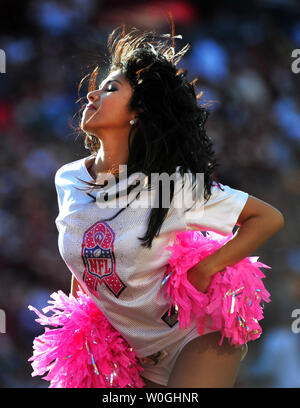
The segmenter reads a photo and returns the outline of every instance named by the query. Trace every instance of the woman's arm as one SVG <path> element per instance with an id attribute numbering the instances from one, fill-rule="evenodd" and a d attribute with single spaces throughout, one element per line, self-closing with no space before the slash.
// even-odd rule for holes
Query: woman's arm
<path id="1" fill-rule="evenodd" d="M 86 293 L 82 287 L 78 282 L 76 278 L 75 278 L 73 274 L 72 276 L 71 283 L 71 293 L 76 299 L 77 297 L 77 292 L 81 287 L 82 291 Z"/>
<path id="2" fill-rule="evenodd" d="M 226 267 L 234 264 L 249 256 L 280 230 L 284 225 L 284 217 L 279 211 L 270 205 L 254 197 L 249 195 L 248 199 L 236 224 L 240 226 L 233 238 L 220 248 L 189 270 L 187 275 L 190 282 L 199 290 L 205 292 L 214 274 L 222 270 Z"/>

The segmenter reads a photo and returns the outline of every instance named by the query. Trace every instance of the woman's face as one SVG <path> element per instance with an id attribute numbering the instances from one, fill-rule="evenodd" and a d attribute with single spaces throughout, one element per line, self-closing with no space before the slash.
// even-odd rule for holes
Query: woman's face
<path id="1" fill-rule="evenodd" d="M 131 126 L 129 122 L 135 117 L 135 112 L 129 111 L 129 105 L 132 94 L 132 88 L 119 69 L 118 71 L 112 71 L 108 76 L 100 85 L 98 89 L 92 91 L 87 94 L 88 103 L 83 112 L 81 123 L 81 129 L 96 136 L 101 136 L 101 130 L 105 131 L 109 129 L 124 130 L 128 129 L 128 133 Z"/>

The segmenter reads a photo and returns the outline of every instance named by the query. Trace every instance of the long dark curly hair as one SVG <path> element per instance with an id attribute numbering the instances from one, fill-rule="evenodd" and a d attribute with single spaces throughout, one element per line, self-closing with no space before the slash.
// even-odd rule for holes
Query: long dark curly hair
<path id="1" fill-rule="evenodd" d="M 131 86 L 133 91 L 129 108 L 133 111 L 138 111 L 138 120 L 136 125 L 131 128 L 128 139 L 128 145 L 129 153 L 127 165 L 127 171 L 128 177 L 135 172 L 143 173 L 150 180 L 148 188 L 151 189 L 151 173 L 161 174 L 166 173 L 170 175 L 176 172 L 176 168 L 180 165 L 180 173 L 204 174 L 204 197 L 207 201 L 211 194 L 211 189 L 213 181 L 213 174 L 218 164 L 215 158 L 211 139 L 207 135 L 204 127 L 209 114 L 206 104 L 199 105 L 198 100 L 202 94 L 196 95 L 195 86 L 196 79 L 190 82 L 187 79 L 187 70 L 177 69 L 176 65 L 189 48 L 189 44 L 185 45 L 179 52 L 175 53 L 175 39 L 174 26 L 171 34 L 159 34 L 153 31 L 143 31 L 133 27 L 127 34 L 124 25 L 113 30 L 108 39 L 108 48 L 110 57 L 109 66 L 109 71 L 120 70 Z M 139 237 L 144 247 L 151 248 L 153 240 L 158 234 L 170 208 L 151 208 L 148 223 L 148 228 L 144 237 Z M 92 153 L 96 153 L 100 147 L 100 141 L 95 137 L 85 133 L 85 146 Z M 89 76 L 89 82 L 88 91 L 95 90 L 100 67 L 98 66 L 87 76 L 82 79 L 78 88 L 79 92 L 84 79 Z M 171 182 L 170 191 L 170 202 L 172 202 L 174 191 L 174 187 Z M 125 206 L 113 216 L 105 221 L 111 220 L 127 208 Z M 93 189 L 104 186 L 93 183 L 87 182 Z M 129 185 L 128 193 L 132 190 Z M 111 174 L 116 171 L 111 169 Z"/>

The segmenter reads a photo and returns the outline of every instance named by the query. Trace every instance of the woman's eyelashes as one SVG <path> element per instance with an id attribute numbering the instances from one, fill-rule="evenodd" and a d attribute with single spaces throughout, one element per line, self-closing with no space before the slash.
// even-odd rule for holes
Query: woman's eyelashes
<path id="1" fill-rule="evenodd" d="M 112 92 L 117 91 L 117 88 L 112 85 L 108 85 L 108 86 L 103 88 L 99 88 L 100 91 L 105 92 Z"/>
<path id="2" fill-rule="evenodd" d="M 107 88 L 107 92 L 113 92 L 117 90 L 118 89 L 112 86 L 110 86 Z"/>

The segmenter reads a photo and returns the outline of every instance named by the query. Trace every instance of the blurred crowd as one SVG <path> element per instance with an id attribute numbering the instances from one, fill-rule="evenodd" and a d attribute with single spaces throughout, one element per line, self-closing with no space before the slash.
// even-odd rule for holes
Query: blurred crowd
<path id="1" fill-rule="evenodd" d="M 6 334 L 0 334 L 0 387 L 46 387 L 47 383 L 39 378 L 31 378 L 31 367 L 27 360 L 32 354 L 32 339 L 43 331 L 35 321 L 35 314 L 26 308 L 30 304 L 40 309 L 45 306 L 51 293 L 60 289 L 68 293 L 70 289 L 71 274 L 59 255 L 54 221 L 58 211 L 54 179 L 55 172 L 62 165 L 90 154 L 83 146 L 83 139 L 76 131 L 80 98 L 84 102 L 86 89 L 84 84 L 80 96 L 77 92 L 79 81 L 104 59 L 107 36 L 113 28 L 123 23 L 169 32 L 166 16 L 168 10 L 172 9 L 177 34 L 183 34 L 183 40 L 177 40 L 177 48 L 188 42 L 193 47 L 179 64 L 187 68 L 190 79 L 198 77 L 197 88 L 204 93 L 198 103 L 210 103 L 210 114 L 206 128 L 215 145 L 215 151 L 220 164 L 215 176 L 223 183 L 247 192 L 279 209 L 285 217 L 285 228 L 256 252 L 261 261 L 271 266 L 272 270 L 265 270 L 265 284 L 273 300 L 264 306 L 263 337 L 249 345 L 249 352 L 241 367 L 236 387 L 300 387 L 300 335 L 291 331 L 292 311 L 300 308 L 300 205 L 300 74 L 292 71 L 292 51 L 300 47 L 300 8 L 292 1 L 265 1 L 247 2 L 246 11 L 232 1 L 216 7 L 190 1 L 165 2 L 141 3 L 115 1 L 81 0 L 57 1 L 53 0 L 25 1 L 15 8 L 14 3 L 4 0 L 1 5 L 0 47 L 6 54 L 6 73 L 0 74 L 0 126 L 1 132 L 0 167 L 0 263 L 1 267 L 0 308 L 6 313 Z"/>

